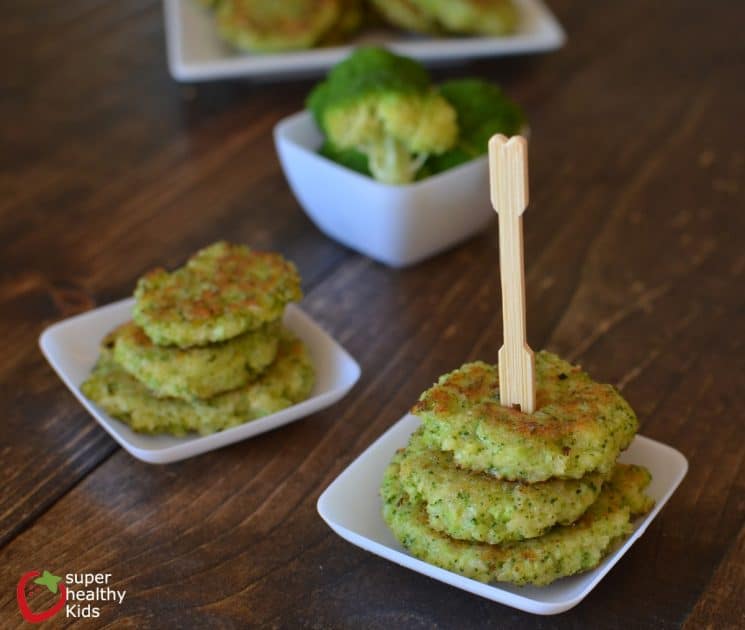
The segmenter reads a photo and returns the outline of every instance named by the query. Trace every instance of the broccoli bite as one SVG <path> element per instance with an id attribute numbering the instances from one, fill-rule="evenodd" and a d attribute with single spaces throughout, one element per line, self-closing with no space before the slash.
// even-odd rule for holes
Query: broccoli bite
<path id="1" fill-rule="evenodd" d="M 607 475 L 593 472 L 579 479 L 564 480 L 554 478 L 534 484 L 498 480 L 488 475 L 471 472 L 456 465 L 451 453 L 431 448 L 423 441 L 421 427 L 412 436 L 407 446 L 399 456 L 399 480 L 405 492 L 411 500 L 422 504 L 426 510 L 428 526 L 455 539 L 479 541 L 496 544 L 508 541 L 534 538 L 543 534 L 557 524 L 569 525 L 578 519 L 598 497 Z"/>
<path id="2" fill-rule="evenodd" d="M 250 51 L 261 51 L 266 52 L 309 48 L 315 45 L 337 25 L 342 15 L 342 6 L 338 0 L 296 0 L 280 2 L 265 0 L 212 0 L 212 4 L 217 11 L 217 23 L 219 32 L 224 39 L 237 48 Z"/>
<path id="3" fill-rule="evenodd" d="M 427 71 L 416 61 L 395 55 L 382 48 L 359 48 L 347 59 L 332 69 L 325 81 L 316 86 L 309 96 L 308 105 L 328 141 L 325 154 L 330 156 L 329 147 L 336 153 L 353 150 L 367 157 L 369 171 L 379 181 L 391 184 L 404 184 L 413 181 L 429 155 L 440 155 L 455 145 L 458 134 L 455 109 L 431 85 Z"/>
<path id="4" fill-rule="evenodd" d="M 489 82 L 473 78 L 467 78 L 450 81 L 442 84 L 439 89 L 441 95 L 450 103 L 457 113 L 459 136 L 456 146 L 443 154 L 430 157 L 427 164 L 433 174 L 441 172 L 487 153 L 489 139 L 495 134 L 499 133 L 509 136 L 520 133 L 525 124 L 525 117 L 520 107 L 506 97 L 499 87 Z"/>
<path id="5" fill-rule="evenodd" d="M 195 399 L 189 401 L 177 398 L 158 397 L 114 360 L 113 350 L 119 330 L 114 331 L 104 338 L 99 358 L 91 373 L 80 388 L 83 394 L 113 417 L 125 423 L 136 432 L 156 434 L 167 433 L 178 435 L 195 432 L 205 435 L 230 428 L 279 411 L 308 398 L 315 382 L 315 373 L 310 355 L 304 343 L 287 329 L 280 329 L 277 357 L 257 378 L 239 387 L 216 395 L 207 400 Z"/>
<path id="6" fill-rule="evenodd" d="M 520 15 L 518 10 L 512 0 L 414 0 L 413 4 L 444 31 L 452 33 L 491 35 L 503 35 L 514 31 L 519 23 Z"/>
<path id="7" fill-rule="evenodd" d="M 414 556 L 428 563 L 485 583 L 508 582 L 520 585 L 530 584 L 543 586 L 563 577 L 587 571 L 595 567 L 613 550 L 616 545 L 633 531 L 632 519 L 649 511 L 655 502 L 644 493 L 651 480 L 650 472 L 641 466 L 616 464 L 611 478 L 603 487 L 597 499 L 574 524 L 556 526 L 540 537 L 497 544 L 455 539 L 431 527 L 428 521 L 426 507 L 418 498 L 409 496 L 401 484 L 400 463 L 402 452 L 398 452 L 385 472 L 381 489 L 383 518 L 399 542 Z"/>
<path id="8" fill-rule="evenodd" d="M 337 45 L 345 43 L 348 39 L 356 34 L 360 30 L 364 23 L 365 19 L 365 9 L 362 0 L 339 0 L 340 12 L 336 22 L 316 44 L 321 47 Z"/>
<path id="9" fill-rule="evenodd" d="M 423 394 L 411 411 L 423 421 L 422 438 L 430 447 L 453 453 L 453 459 L 458 466 L 506 480 L 534 483 L 553 478 L 578 479 L 591 472 L 607 473 L 611 471 L 620 452 L 630 445 L 639 426 L 635 412 L 612 385 L 597 383 L 579 368 L 546 351 L 535 352 L 536 410 L 531 414 L 499 404 L 499 367 L 479 361 L 468 363 L 444 376 Z"/>
<path id="10" fill-rule="evenodd" d="M 275 321 L 223 342 L 184 349 L 174 346 L 161 346 L 154 344 L 141 328 L 131 321 L 118 328 L 113 336 L 113 360 L 143 384 L 158 398 L 172 397 L 190 401 L 196 399 L 207 399 L 217 394 L 246 385 L 264 371 L 276 358 L 279 340 L 280 321 Z"/>
<path id="11" fill-rule="evenodd" d="M 219 241 L 192 255 L 184 266 L 170 273 L 159 267 L 139 278 L 135 292 L 136 303 L 133 312 L 133 319 L 156 345 L 177 346 L 183 348 L 225 341 L 281 318 L 287 303 L 301 300 L 300 278 L 294 265 L 277 253 L 252 251 L 249 247 Z"/>
<path id="12" fill-rule="evenodd" d="M 371 0 L 371 4 L 384 19 L 392 25 L 409 31 L 436 35 L 441 34 L 442 30 L 435 18 L 422 8 L 416 0 Z"/>

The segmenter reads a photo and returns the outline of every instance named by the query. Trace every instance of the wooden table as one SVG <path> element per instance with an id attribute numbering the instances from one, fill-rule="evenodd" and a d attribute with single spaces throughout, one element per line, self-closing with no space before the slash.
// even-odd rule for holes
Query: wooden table
<path id="1" fill-rule="evenodd" d="M 551 3 L 569 33 L 569 44 L 559 52 L 529 59 L 481 61 L 437 76 L 471 73 L 493 78 L 526 107 L 531 123 L 531 206 L 525 223 L 529 341 L 582 363 L 598 380 L 616 383 L 638 412 L 644 434 L 677 447 L 690 459 L 690 473 L 659 518 L 584 603 L 558 618 L 536 618 L 453 589 L 359 550 L 334 535 L 315 513 L 316 497 L 343 468 L 405 411 L 437 376 L 472 358 L 495 360 L 501 336 L 495 228 L 444 255 L 402 272 L 388 269 L 329 241 L 313 227 L 288 189 L 273 150 L 271 129 L 280 118 L 301 108 L 311 82 L 265 86 L 236 82 L 190 86 L 175 84 L 166 73 L 161 7 L 156 1 L 26 0 L 5 5 L 2 32 L 0 316 L 4 333 L 0 367 L 3 419 L 0 431 L 0 627 L 22 627 L 13 591 L 21 573 L 38 567 L 57 572 L 111 572 L 113 585 L 129 592 L 122 606 L 106 605 L 91 626 L 135 627 L 426 628 L 732 628 L 745 626 L 745 555 L 743 443 L 745 376 L 745 274 L 744 219 L 745 5 L 740 1 L 666 3 L 558 0 Z M 279 250 L 298 264 L 305 282 L 306 307 L 362 364 L 363 378 L 347 398 L 328 410 L 269 434 L 179 464 L 152 467 L 121 450 L 76 402 L 42 358 L 36 344 L 42 328 L 62 318 L 129 295 L 139 274 L 156 265 L 176 266 L 198 248 L 222 237 Z"/>

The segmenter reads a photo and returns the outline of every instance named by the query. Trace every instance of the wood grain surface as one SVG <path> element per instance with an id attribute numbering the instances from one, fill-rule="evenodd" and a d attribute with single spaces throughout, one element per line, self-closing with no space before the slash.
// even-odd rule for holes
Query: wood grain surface
<path id="1" fill-rule="evenodd" d="M 384 430 L 398 420 L 437 376 L 473 358 L 495 361 L 501 335 L 496 225 L 460 247 L 403 272 L 385 268 L 323 237 L 305 217 L 286 184 L 273 150 L 271 128 L 282 116 L 300 109 L 311 82 L 265 85 L 240 82 L 178 86 L 166 73 L 161 5 L 153 0 L 28 0 L 4 3 L 0 143 L 0 311 L 4 342 L 0 362 L 0 393 L 4 415 L 0 433 L 0 627 L 22 627 L 14 586 L 23 572 L 44 567 L 56 573 L 110 571 L 114 587 L 129 591 L 123 606 L 103 606 L 101 618 L 82 627 L 473 628 L 745 628 L 745 446 L 745 263 L 744 4 L 739 0 L 670 3 L 555 0 L 550 3 L 569 33 L 568 45 L 557 53 L 515 60 L 488 60 L 435 72 L 438 78 L 472 73 L 495 79 L 526 108 L 531 124 L 531 207 L 525 218 L 528 337 L 533 349 L 547 347 L 585 366 L 597 379 L 617 384 L 640 415 L 642 433 L 680 449 L 690 461 L 689 475 L 647 532 L 580 606 L 558 617 L 538 618 L 472 596 L 365 553 L 335 536 L 316 514 L 315 503 L 325 486 Z M 195 250 L 222 237 L 280 251 L 296 262 L 305 280 L 305 307 L 359 360 L 364 376 L 348 397 L 331 408 L 269 434 L 178 464 L 151 467 L 130 457 L 87 415 L 46 364 L 37 347 L 38 334 L 53 321 L 129 295 L 139 274 L 155 265 L 176 266 Z M 60 616 L 48 625 L 72 624 Z"/>

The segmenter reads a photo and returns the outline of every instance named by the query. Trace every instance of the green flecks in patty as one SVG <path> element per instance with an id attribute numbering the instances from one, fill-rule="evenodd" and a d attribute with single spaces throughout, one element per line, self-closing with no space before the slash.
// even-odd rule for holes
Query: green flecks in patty
<path id="1" fill-rule="evenodd" d="M 470 363 L 440 378 L 436 384 L 424 393 L 411 411 L 422 419 L 424 440 L 433 447 L 452 452 L 457 465 L 477 471 L 486 471 L 499 478 L 532 482 L 542 481 L 554 477 L 578 479 L 590 471 L 610 472 L 618 455 L 632 440 L 638 425 L 634 412 L 612 386 L 595 383 L 584 371 L 543 350 L 535 355 L 536 385 L 536 412 L 528 414 L 500 405 L 498 367 L 481 362 Z"/>
<path id="2" fill-rule="evenodd" d="M 114 360 L 147 387 L 155 396 L 180 398 L 186 400 L 209 398 L 217 394 L 244 386 L 275 360 L 278 346 L 280 326 L 279 322 L 273 322 L 224 342 L 183 349 L 173 346 L 159 346 L 154 344 L 141 328 L 129 321 L 112 334 Z"/>
<path id="3" fill-rule="evenodd" d="M 416 0 L 370 0 L 375 9 L 382 15 L 392 24 L 401 28 L 415 32 L 437 34 L 441 32 L 441 29 L 434 17 L 427 13 L 419 4 Z"/>
<path id="4" fill-rule="evenodd" d="M 147 433 L 170 433 L 178 435 L 193 432 L 208 434 L 274 413 L 306 399 L 312 390 L 314 379 L 314 369 L 304 344 L 286 329 L 281 334 L 276 360 L 256 379 L 244 386 L 215 396 L 207 400 L 187 401 L 175 398 L 156 398 L 146 387 L 117 364 L 113 359 L 111 348 L 104 345 L 97 363 L 88 379 L 81 386 L 82 393 L 112 416 L 126 423 L 135 431 Z"/>
<path id="5" fill-rule="evenodd" d="M 162 269 L 153 270 L 139 279 L 135 292 L 136 302 L 133 313 L 133 319 L 156 345 L 175 345 L 183 348 L 224 341 L 273 321 L 280 319 L 287 303 L 301 299 L 300 278 L 294 265 L 276 253 L 254 251 L 244 246 L 218 242 L 198 252 L 187 261 L 186 265 L 170 273 Z"/>
<path id="6" fill-rule="evenodd" d="M 517 584 L 547 585 L 557 579 L 593 568 L 609 553 L 617 542 L 632 531 L 631 520 L 633 516 L 647 512 L 654 503 L 643 493 L 651 478 L 645 468 L 618 464 L 614 469 L 612 477 L 604 486 L 598 498 L 577 522 L 570 525 L 558 525 L 542 536 L 526 540 L 495 545 L 486 543 L 457 540 L 432 528 L 429 523 L 425 506 L 422 502 L 411 498 L 400 482 L 400 464 L 404 454 L 399 451 L 386 471 L 381 490 L 384 519 L 398 540 L 415 556 L 427 562 L 483 582 L 511 582 Z"/>
<path id="7" fill-rule="evenodd" d="M 453 460 L 452 454 L 432 449 L 423 441 L 421 428 L 412 437 L 409 444 L 400 456 L 400 481 L 407 495 L 425 505 L 430 526 L 455 538 L 496 543 L 539 536 L 557 523 L 568 524 L 579 518 L 599 494 L 604 478 L 601 473 L 591 473 L 579 480 L 554 479 L 534 484 L 498 480 L 483 473 L 475 473 L 459 468 Z"/>
<path id="8" fill-rule="evenodd" d="M 423 11 L 447 32 L 456 33 L 492 35 L 502 35 L 514 31 L 519 22 L 520 15 L 516 6 L 512 0 L 434 0 L 409 0 Z"/>
<path id="9" fill-rule="evenodd" d="M 284 0 L 280 2 L 273 0 L 221 0 L 217 12 L 218 30 L 224 39 L 238 48 L 251 51 L 276 51 L 311 48 L 336 27 L 344 17 L 344 6 L 347 0 Z"/>

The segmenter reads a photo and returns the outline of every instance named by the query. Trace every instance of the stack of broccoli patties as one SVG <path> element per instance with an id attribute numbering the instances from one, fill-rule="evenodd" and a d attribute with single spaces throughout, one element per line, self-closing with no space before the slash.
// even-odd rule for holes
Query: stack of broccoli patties
<path id="1" fill-rule="evenodd" d="M 446 375 L 423 395 L 412 411 L 422 419 L 422 426 L 413 434 L 407 447 L 397 453 L 386 471 L 382 487 L 383 516 L 397 538 L 415 557 L 484 582 L 500 581 L 541 585 L 595 567 L 620 539 L 632 531 L 631 519 L 650 510 L 653 503 L 643 492 L 652 478 L 645 468 L 615 462 L 619 454 L 632 440 L 639 424 L 631 408 L 612 386 L 595 383 L 580 369 L 545 351 L 535 355 L 537 409 L 532 415 L 499 405 L 498 367 L 476 361 Z"/>
<path id="2" fill-rule="evenodd" d="M 183 267 L 171 273 L 159 268 L 140 278 L 135 293 L 134 319 L 113 331 L 104 339 L 98 363 L 81 388 L 84 394 L 112 415 L 128 424 L 137 432 L 180 434 L 195 431 L 206 435 L 277 411 L 305 399 L 313 388 L 314 370 L 304 344 L 280 323 L 286 304 L 301 299 L 300 278 L 294 266 L 278 254 L 253 251 L 244 246 L 220 242 L 199 251 Z"/>

